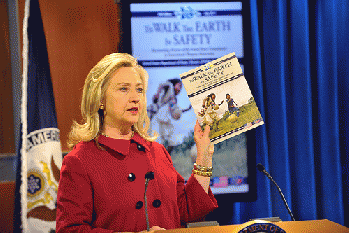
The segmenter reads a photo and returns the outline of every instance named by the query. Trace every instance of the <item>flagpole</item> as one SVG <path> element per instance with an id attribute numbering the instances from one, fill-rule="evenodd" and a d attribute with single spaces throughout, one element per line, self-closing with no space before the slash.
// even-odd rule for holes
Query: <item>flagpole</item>
<path id="1" fill-rule="evenodd" d="M 21 171 L 21 179 L 22 183 L 21 188 L 21 212 L 22 232 L 25 233 L 28 231 L 27 212 L 27 186 L 28 188 L 27 181 L 27 149 L 26 151 L 27 143 L 27 87 L 28 65 L 28 22 L 29 16 L 30 0 L 25 0 L 25 7 L 23 25 L 23 49 L 22 53 L 23 63 L 22 88 L 21 118 L 22 126 L 22 139 L 21 158 L 21 162 L 22 166 Z"/>

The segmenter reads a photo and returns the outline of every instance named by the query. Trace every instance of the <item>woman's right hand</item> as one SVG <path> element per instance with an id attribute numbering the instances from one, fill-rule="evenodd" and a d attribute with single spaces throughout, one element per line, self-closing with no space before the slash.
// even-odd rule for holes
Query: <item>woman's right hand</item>
<path id="1" fill-rule="evenodd" d="M 158 226 L 154 226 L 150 228 L 150 231 L 145 230 L 138 233 L 140 233 L 153 232 L 159 230 L 167 230 L 164 228 L 162 228 Z"/>

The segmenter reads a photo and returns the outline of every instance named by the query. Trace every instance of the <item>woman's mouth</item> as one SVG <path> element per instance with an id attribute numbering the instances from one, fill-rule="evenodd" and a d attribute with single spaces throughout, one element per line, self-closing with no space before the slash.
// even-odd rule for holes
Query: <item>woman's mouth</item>
<path id="1" fill-rule="evenodd" d="M 131 112 L 133 114 L 137 114 L 138 112 L 138 108 L 136 107 L 134 107 L 127 110 L 127 111 Z"/>

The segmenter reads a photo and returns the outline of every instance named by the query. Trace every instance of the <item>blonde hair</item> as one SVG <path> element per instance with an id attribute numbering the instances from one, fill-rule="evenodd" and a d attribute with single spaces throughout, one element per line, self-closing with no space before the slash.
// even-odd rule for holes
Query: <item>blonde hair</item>
<path id="1" fill-rule="evenodd" d="M 142 80 L 144 87 L 144 107 L 140 115 L 138 122 L 133 125 L 133 130 L 137 132 L 140 136 L 149 141 L 155 141 L 157 134 L 153 137 L 149 136 L 148 131 L 150 123 L 146 108 L 147 103 L 146 100 L 146 93 L 148 82 L 148 75 L 144 68 L 140 66 L 134 57 L 125 53 L 114 53 L 106 56 L 93 67 L 87 76 L 84 85 L 81 106 L 81 111 L 84 123 L 80 124 L 74 121 L 68 137 L 68 144 L 69 148 L 72 148 L 81 141 L 89 141 L 95 139 L 97 139 L 101 132 L 103 124 L 103 112 L 100 111 L 100 106 L 103 99 L 110 80 L 113 74 L 119 69 L 123 67 L 133 67 L 139 74 Z"/>

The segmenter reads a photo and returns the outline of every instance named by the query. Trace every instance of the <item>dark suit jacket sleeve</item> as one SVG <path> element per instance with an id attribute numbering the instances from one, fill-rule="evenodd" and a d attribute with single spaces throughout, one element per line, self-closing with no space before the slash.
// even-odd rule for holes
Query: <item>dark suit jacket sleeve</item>
<path id="1" fill-rule="evenodd" d="M 90 180 L 85 170 L 78 157 L 68 155 L 64 158 L 60 174 L 60 178 L 57 199 L 57 206 L 56 227 L 57 233 L 70 232 L 103 233 L 111 233 L 114 231 L 100 228 L 95 228 L 92 226 L 93 218 L 93 193 Z"/>

